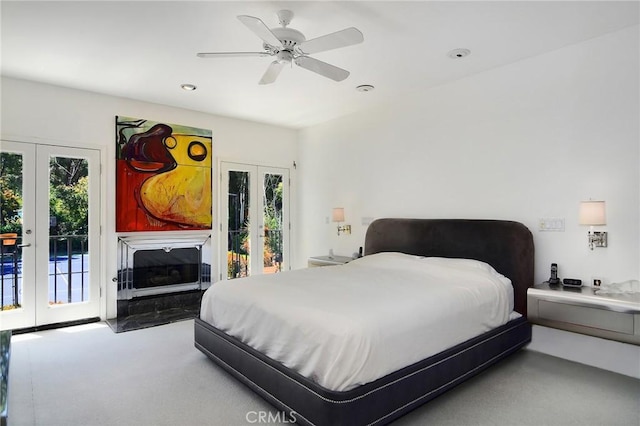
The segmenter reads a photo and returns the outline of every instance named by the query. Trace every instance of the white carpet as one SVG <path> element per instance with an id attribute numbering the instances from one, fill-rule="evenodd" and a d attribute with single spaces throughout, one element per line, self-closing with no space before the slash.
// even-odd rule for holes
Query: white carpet
<path id="1" fill-rule="evenodd" d="M 218 367 L 193 346 L 193 321 L 189 320 L 162 326 L 116 334 L 104 323 L 99 323 L 13 336 L 9 383 L 9 426 L 33 425 L 140 426 L 191 426 L 208 425 L 217 426 L 258 424 L 258 413 L 270 411 L 272 421 L 278 411 Z M 640 380 L 526 350 L 518 353 L 486 372 L 398 420 L 394 425 L 581 425 L 640 425 Z"/>

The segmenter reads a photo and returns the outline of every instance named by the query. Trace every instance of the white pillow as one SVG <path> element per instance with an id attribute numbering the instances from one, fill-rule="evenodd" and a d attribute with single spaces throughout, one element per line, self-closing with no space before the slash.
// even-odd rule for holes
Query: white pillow
<path id="1" fill-rule="evenodd" d="M 512 286 L 511 280 L 498 272 L 488 263 L 472 259 L 458 258 L 427 257 L 426 257 L 423 257 L 424 260 L 429 263 L 460 269 L 466 269 L 479 270 L 497 278 L 504 283 Z"/>
<path id="2" fill-rule="evenodd" d="M 462 267 L 479 269 L 491 273 L 497 273 L 494 268 L 490 265 L 488 263 L 472 259 L 456 258 L 430 257 L 425 257 L 424 259 L 429 262 L 436 264 L 440 264 L 449 266 L 454 267 Z"/>

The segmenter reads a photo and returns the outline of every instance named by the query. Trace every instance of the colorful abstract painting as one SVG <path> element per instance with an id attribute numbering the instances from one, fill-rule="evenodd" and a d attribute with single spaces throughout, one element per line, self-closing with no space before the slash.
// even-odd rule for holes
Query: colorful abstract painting
<path id="1" fill-rule="evenodd" d="M 212 225 L 212 135 L 210 130 L 200 129 L 127 117 L 116 116 L 116 232 L 193 230 L 210 229 Z"/>

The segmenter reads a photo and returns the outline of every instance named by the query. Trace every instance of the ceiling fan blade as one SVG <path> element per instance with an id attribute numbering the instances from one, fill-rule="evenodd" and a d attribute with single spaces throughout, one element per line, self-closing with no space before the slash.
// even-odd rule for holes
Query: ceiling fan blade
<path id="1" fill-rule="evenodd" d="M 299 51 L 304 54 L 311 54 L 348 46 L 363 42 L 364 38 L 362 33 L 358 29 L 351 27 L 346 29 L 305 41 L 298 46 Z"/>
<path id="2" fill-rule="evenodd" d="M 280 41 L 271 31 L 264 23 L 263 21 L 258 18 L 246 15 L 239 15 L 238 19 L 253 32 L 265 42 L 270 45 L 275 47 L 282 48 L 282 45 Z"/>
<path id="3" fill-rule="evenodd" d="M 274 83 L 279 75 L 285 64 L 284 62 L 273 61 L 269 66 L 259 82 L 261 85 Z"/>
<path id="4" fill-rule="evenodd" d="M 269 52 L 205 52 L 203 53 L 197 53 L 197 56 L 201 58 L 206 58 L 227 57 L 261 57 L 270 56 Z"/>
<path id="5" fill-rule="evenodd" d="M 347 78 L 350 74 L 350 72 L 340 68 L 318 60 L 307 56 L 300 56 L 294 62 L 301 67 L 336 81 L 341 81 Z"/>

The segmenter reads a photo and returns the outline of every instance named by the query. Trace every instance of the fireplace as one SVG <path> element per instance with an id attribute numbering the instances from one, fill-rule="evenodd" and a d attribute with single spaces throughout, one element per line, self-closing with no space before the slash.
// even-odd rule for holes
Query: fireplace
<path id="1" fill-rule="evenodd" d="M 196 235 L 149 238 L 133 236 L 120 238 L 119 250 L 120 266 L 118 273 L 118 300 L 129 300 L 137 297 L 155 295 L 185 291 L 206 289 L 211 283 L 210 264 L 203 261 L 203 253 L 210 238 L 209 234 L 198 234 Z"/>
<path id="2" fill-rule="evenodd" d="M 111 321 L 112 328 L 117 332 L 142 328 L 197 316 L 202 293 L 211 285 L 211 253 L 210 234 L 172 233 L 159 233 L 152 235 L 121 236 L 118 240 L 118 256 L 119 264 L 117 282 L 117 318 Z"/>

